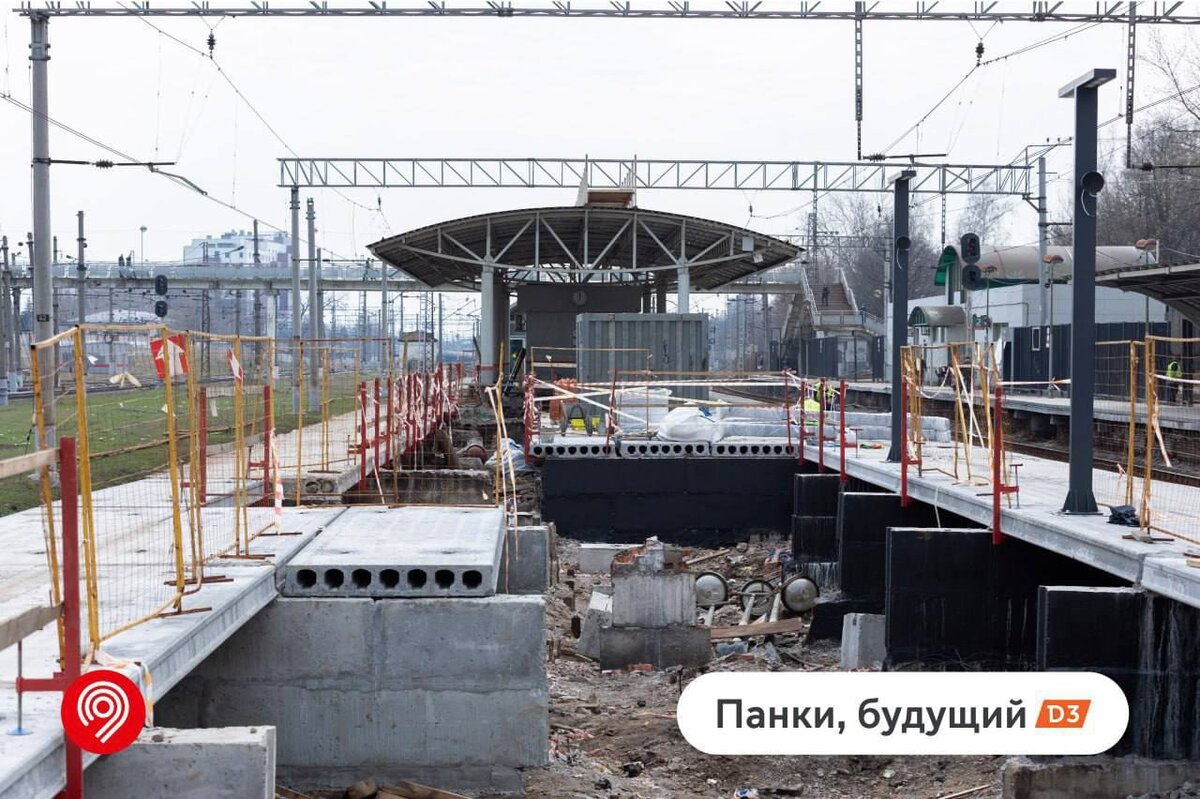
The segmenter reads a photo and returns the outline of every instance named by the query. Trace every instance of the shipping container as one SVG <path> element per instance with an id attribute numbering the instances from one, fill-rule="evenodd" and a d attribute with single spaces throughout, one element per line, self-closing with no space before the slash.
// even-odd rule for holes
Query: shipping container
<path id="1" fill-rule="evenodd" d="M 610 384 L 616 374 L 621 382 L 639 380 L 649 371 L 659 381 L 690 379 L 664 373 L 705 372 L 709 371 L 709 322 L 707 314 L 590 313 L 577 315 L 576 333 L 577 361 L 581 382 L 593 384 Z M 672 387 L 672 396 L 707 400 L 707 389 L 699 387 Z"/>

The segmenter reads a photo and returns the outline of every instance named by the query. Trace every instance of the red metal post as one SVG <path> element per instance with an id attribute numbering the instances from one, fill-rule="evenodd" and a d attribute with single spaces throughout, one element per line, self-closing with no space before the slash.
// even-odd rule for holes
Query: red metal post
<path id="1" fill-rule="evenodd" d="M 366 483 L 366 456 L 368 444 L 366 407 L 367 397 L 366 382 L 360 382 L 359 391 L 359 395 L 360 407 L 359 411 L 360 419 L 360 473 L 359 490 L 365 489 Z"/>
<path id="2" fill-rule="evenodd" d="M 1019 487 L 1005 485 L 1003 473 L 1003 430 L 1002 397 L 1001 385 L 997 382 L 994 395 L 994 410 L 992 462 L 993 502 L 992 522 L 993 528 L 993 544 L 998 545 L 1004 541 L 1005 537 L 1001 529 L 1001 502 L 1004 495 L 1018 491 Z"/>
<path id="3" fill-rule="evenodd" d="M 531 420 L 540 418 L 534 416 L 534 403 L 533 380 L 532 376 L 527 374 L 525 381 L 523 421 L 524 434 L 523 439 L 525 458 L 530 458 L 533 428 L 537 423 Z"/>
<path id="4" fill-rule="evenodd" d="M 385 441 L 387 446 L 385 462 L 390 463 L 393 461 L 393 440 L 395 432 L 394 427 L 394 404 L 396 380 L 388 380 L 386 424 L 387 432 Z"/>
<path id="5" fill-rule="evenodd" d="M 381 397 L 381 387 L 380 378 L 376 377 L 374 381 L 374 426 L 372 438 L 373 444 L 373 460 L 375 473 L 378 474 L 380 463 L 379 456 L 381 436 L 380 435 L 380 421 L 381 409 L 380 405 Z"/>
<path id="6" fill-rule="evenodd" d="M 839 386 L 839 467 L 842 484 L 849 480 L 846 470 L 846 448 L 847 444 L 846 427 L 846 380 L 841 378 Z"/>
<path id="7" fill-rule="evenodd" d="M 806 417 L 807 381 L 802 379 L 800 390 L 800 415 L 799 438 L 799 460 L 802 465 L 805 461 Z"/>
<path id="8" fill-rule="evenodd" d="M 207 398 L 207 391 L 205 387 L 198 388 L 199 416 L 198 444 L 199 448 L 199 462 L 197 466 L 199 490 L 198 501 L 201 506 L 205 505 L 207 501 L 207 423 L 209 412 Z"/>
<path id="9" fill-rule="evenodd" d="M 792 432 L 791 428 L 792 420 L 790 409 L 789 376 L 787 370 L 783 370 L 782 374 L 783 378 L 783 406 L 785 413 L 785 421 L 787 429 L 788 441 L 788 447 L 790 448 L 792 444 Z"/>
<path id="10" fill-rule="evenodd" d="M 900 498 L 901 508 L 909 505 L 907 485 L 909 459 L 908 428 L 908 393 L 906 381 L 901 381 L 902 388 L 900 401 L 901 405 L 900 413 L 901 429 L 900 433 L 901 449 Z"/>
<path id="11" fill-rule="evenodd" d="M 821 474 L 825 472 L 825 439 L 824 441 L 825 419 L 826 379 L 822 378 L 819 384 L 819 396 L 818 403 L 819 407 L 818 430 L 818 470 Z"/>
<path id="12" fill-rule="evenodd" d="M 272 471 L 272 440 L 274 432 L 274 424 L 272 394 L 270 383 L 263 386 L 264 421 L 263 478 L 264 498 L 270 501 L 274 495 L 274 491 Z"/>
<path id="13" fill-rule="evenodd" d="M 64 687 L 80 677 L 82 662 L 80 596 L 78 502 L 76 443 L 74 438 L 67 437 L 61 440 L 59 450 L 62 519 L 63 595 L 63 623 L 65 648 L 62 672 Z M 82 750 L 64 736 L 66 768 L 66 786 L 63 796 L 67 799 L 83 799 L 83 773 Z"/>

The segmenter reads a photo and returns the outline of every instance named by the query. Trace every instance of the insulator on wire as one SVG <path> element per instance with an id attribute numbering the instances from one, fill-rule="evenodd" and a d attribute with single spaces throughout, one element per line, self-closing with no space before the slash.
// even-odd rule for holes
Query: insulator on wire
<path id="1" fill-rule="evenodd" d="M 207 42 L 210 58 L 212 58 L 216 42 L 215 35 L 211 30 L 209 36 L 208 34 Z"/>
<path id="2" fill-rule="evenodd" d="M 977 58 L 976 66 L 980 66 L 982 61 L 985 50 L 982 40 L 980 40 L 977 44 L 975 49 L 975 53 Z M 210 47 L 211 50 L 211 44 Z"/>

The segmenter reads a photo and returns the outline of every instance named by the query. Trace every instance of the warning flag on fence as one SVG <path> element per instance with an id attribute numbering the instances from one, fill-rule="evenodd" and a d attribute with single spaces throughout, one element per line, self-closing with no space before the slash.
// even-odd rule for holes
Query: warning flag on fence
<path id="1" fill-rule="evenodd" d="M 170 373 L 173 378 L 188 374 L 188 362 L 185 349 L 185 341 L 183 335 L 174 335 L 168 337 L 166 341 L 170 358 Z M 160 338 L 152 338 L 149 343 L 157 374 L 160 379 L 165 379 L 167 374 L 163 353 L 164 340 Z"/>
<path id="2" fill-rule="evenodd" d="M 235 381 L 239 383 L 243 381 L 243 371 L 240 362 L 232 349 L 227 351 L 227 363 Z"/>

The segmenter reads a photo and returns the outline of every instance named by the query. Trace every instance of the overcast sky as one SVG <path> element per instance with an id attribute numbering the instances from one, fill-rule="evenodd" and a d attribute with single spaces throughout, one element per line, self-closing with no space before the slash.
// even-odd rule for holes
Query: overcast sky
<path id="1" fill-rule="evenodd" d="M 52 19 L 51 116 L 139 159 L 167 161 L 211 194 L 273 225 L 287 227 L 287 193 L 278 187 L 276 158 L 288 152 L 206 58 L 210 24 L 216 27 L 215 62 L 289 146 L 302 156 L 521 156 L 849 160 L 855 157 L 853 109 L 853 27 L 850 23 L 792 21 L 435 19 L 151 19 L 154 25 L 204 54 L 199 55 L 138 19 Z M 1125 27 L 1107 24 L 979 70 L 895 152 L 948 152 L 955 163 L 1005 162 L 1025 145 L 1071 134 L 1072 104 L 1057 98 L 1057 88 L 1091 67 L 1123 68 Z M 185 242 L 196 236 L 250 226 L 250 219 L 144 170 L 54 166 L 52 191 L 54 228 L 63 250 L 73 251 L 75 211 L 86 211 L 90 258 L 107 260 L 139 246 L 138 227 L 146 225 L 146 258 L 178 260 Z M 866 30 L 864 151 L 881 151 L 929 110 L 974 64 L 979 33 L 991 58 L 1068 30 L 1070 26 L 1014 23 L 994 27 L 956 23 L 868 23 Z M 330 191 L 316 191 L 320 244 L 340 256 L 362 257 L 367 244 L 389 233 L 474 213 L 529 206 L 574 203 L 575 191 L 393 190 L 378 195 L 365 190 L 347 192 L 362 208 Z M 701 215 L 774 233 L 792 232 L 803 220 L 809 197 L 784 193 L 644 191 L 639 206 Z M 0 102 L 0 232 L 19 239 L 30 229 L 29 115 Z M 2 20 L 0 91 L 29 100 L 28 20 L 8 10 Z M 61 130 L 52 131 L 53 158 L 94 159 L 109 155 Z M 1032 215 L 1015 204 L 1006 233 L 1011 244 L 1035 240 Z M 1123 109 L 1121 79 L 1102 89 L 1101 119 L 1113 118 Z M 1144 65 L 1138 77 L 1138 103 L 1164 95 L 1164 83 Z M 1065 170 L 1070 153 L 1064 147 L 1052 160 L 1052 169 Z M 1105 139 L 1124 136 L 1120 122 L 1103 129 Z M 1183 12 L 1200 14 L 1200 2 L 1185 2 Z M 1167 41 L 1196 34 L 1174 29 Z M 964 199 L 951 198 L 951 216 Z"/>

